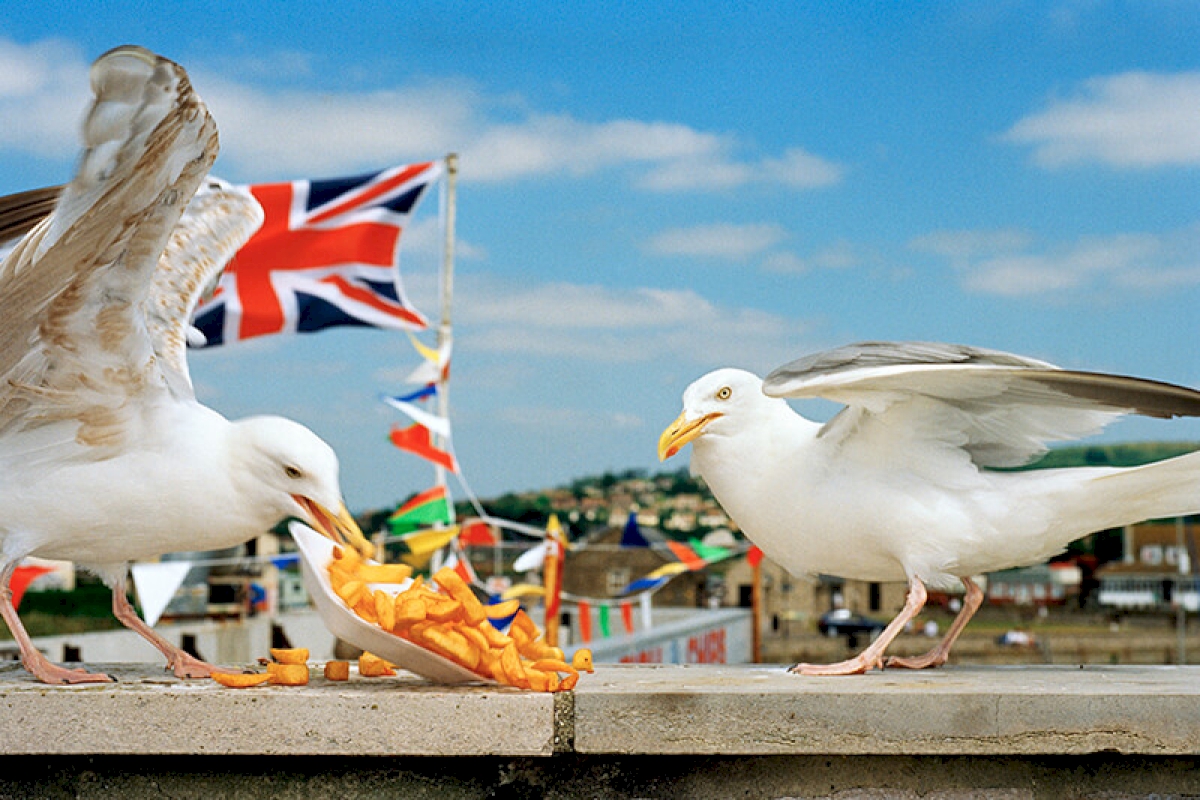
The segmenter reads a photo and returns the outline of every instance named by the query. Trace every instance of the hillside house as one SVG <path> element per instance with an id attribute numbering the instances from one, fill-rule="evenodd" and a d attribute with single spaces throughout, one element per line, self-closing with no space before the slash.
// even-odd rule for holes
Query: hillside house
<path id="1" fill-rule="evenodd" d="M 1097 570 L 1100 604 L 1119 610 L 1167 610 L 1181 603 L 1186 610 L 1194 612 L 1200 610 L 1200 581 L 1195 574 L 1196 556 L 1196 522 L 1190 519 L 1164 522 L 1149 522 L 1127 527 L 1124 532 L 1124 558 L 1119 562 L 1107 564 Z"/>

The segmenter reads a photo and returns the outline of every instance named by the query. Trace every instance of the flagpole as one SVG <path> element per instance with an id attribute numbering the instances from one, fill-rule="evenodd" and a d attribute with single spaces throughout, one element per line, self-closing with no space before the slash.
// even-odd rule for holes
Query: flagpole
<path id="1" fill-rule="evenodd" d="M 437 338 L 437 353 L 446 353 L 446 346 L 452 339 L 451 314 L 453 294 L 455 227 L 456 217 L 456 187 L 458 167 L 458 154 L 452 153 L 445 156 L 446 180 L 446 205 L 444 219 L 443 261 L 442 265 L 440 321 Z M 449 419 L 449 407 L 446 364 L 439 364 L 438 393 L 439 415 L 444 419 Z M 439 485 L 446 485 L 446 470 L 439 464 L 436 469 L 436 480 Z M 444 447 L 445 443 L 439 435 L 437 440 L 440 447 Z"/>

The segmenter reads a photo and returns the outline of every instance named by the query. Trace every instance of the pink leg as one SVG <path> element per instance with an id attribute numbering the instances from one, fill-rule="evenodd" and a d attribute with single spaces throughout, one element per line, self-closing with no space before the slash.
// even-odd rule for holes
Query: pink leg
<path id="1" fill-rule="evenodd" d="M 946 635 L 933 649 L 921 656 L 915 657 L 890 657 L 886 663 L 887 667 L 921 669 L 941 666 L 946 662 L 951 648 L 970 620 L 982 604 L 983 592 L 970 578 L 962 578 L 966 591 L 963 602 L 963 607 L 952 623 Z"/>
<path id="2" fill-rule="evenodd" d="M 130 629 L 138 633 L 158 649 L 167 658 L 167 667 L 173 670 L 176 676 L 182 678 L 198 678 L 209 677 L 215 672 L 228 672 L 232 671 L 217 667 L 194 657 L 168 641 L 157 633 L 140 618 L 127 598 L 125 581 L 121 579 L 112 589 L 113 597 L 112 609 L 117 619 Z"/>
<path id="3" fill-rule="evenodd" d="M 899 613 L 870 645 L 857 656 L 846 661 L 825 665 L 798 664 L 790 668 L 789 672 L 807 675 L 842 675 L 861 674 L 872 668 L 882 669 L 884 665 L 882 658 L 884 652 L 891 642 L 922 609 L 927 599 L 927 592 L 923 583 L 914 576 L 909 583 L 909 589 L 905 605 Z"/>
<path id="4" fill-rule="evenodd" d="M 15 561 L 6 565 L 0 572 L 0 614 L 20 647 L 22 663 L 26 670 L 39 680 L 45 683 L 54 685 L 97 682 L 112 682 L 113 678 L 107 675 L 87 672 L 81 669 L 68 669 L 51 662 L 36 648 L 23 625 L 12 602 L 12 593 L 9 587 L 9 582 L 17 565 Z"/>

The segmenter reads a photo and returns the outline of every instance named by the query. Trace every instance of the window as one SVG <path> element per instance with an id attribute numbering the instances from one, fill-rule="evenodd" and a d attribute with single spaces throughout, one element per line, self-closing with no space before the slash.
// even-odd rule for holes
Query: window
<path id="1" fill-rule="evenodd" d="M 631 576 L 631 571 L 629 567 L 615 567 L 608 569 L 606 575 L 606 591 L 609 596 L 616 596 L 620 594 L 630 582 Z"/>

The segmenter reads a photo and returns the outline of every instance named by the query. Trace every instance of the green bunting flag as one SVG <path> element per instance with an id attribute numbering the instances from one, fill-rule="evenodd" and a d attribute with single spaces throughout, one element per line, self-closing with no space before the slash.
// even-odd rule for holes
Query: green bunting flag
<path id="1" fill-rule="evenodd" d="M 447 525 L 452 522 L 451 513 L 445 486 L 436 486 L 418 494 L 399 507 L 388 519 L 388 526 L 393 534 L 400 535 L 425 527 L 440 524 Z"/>

